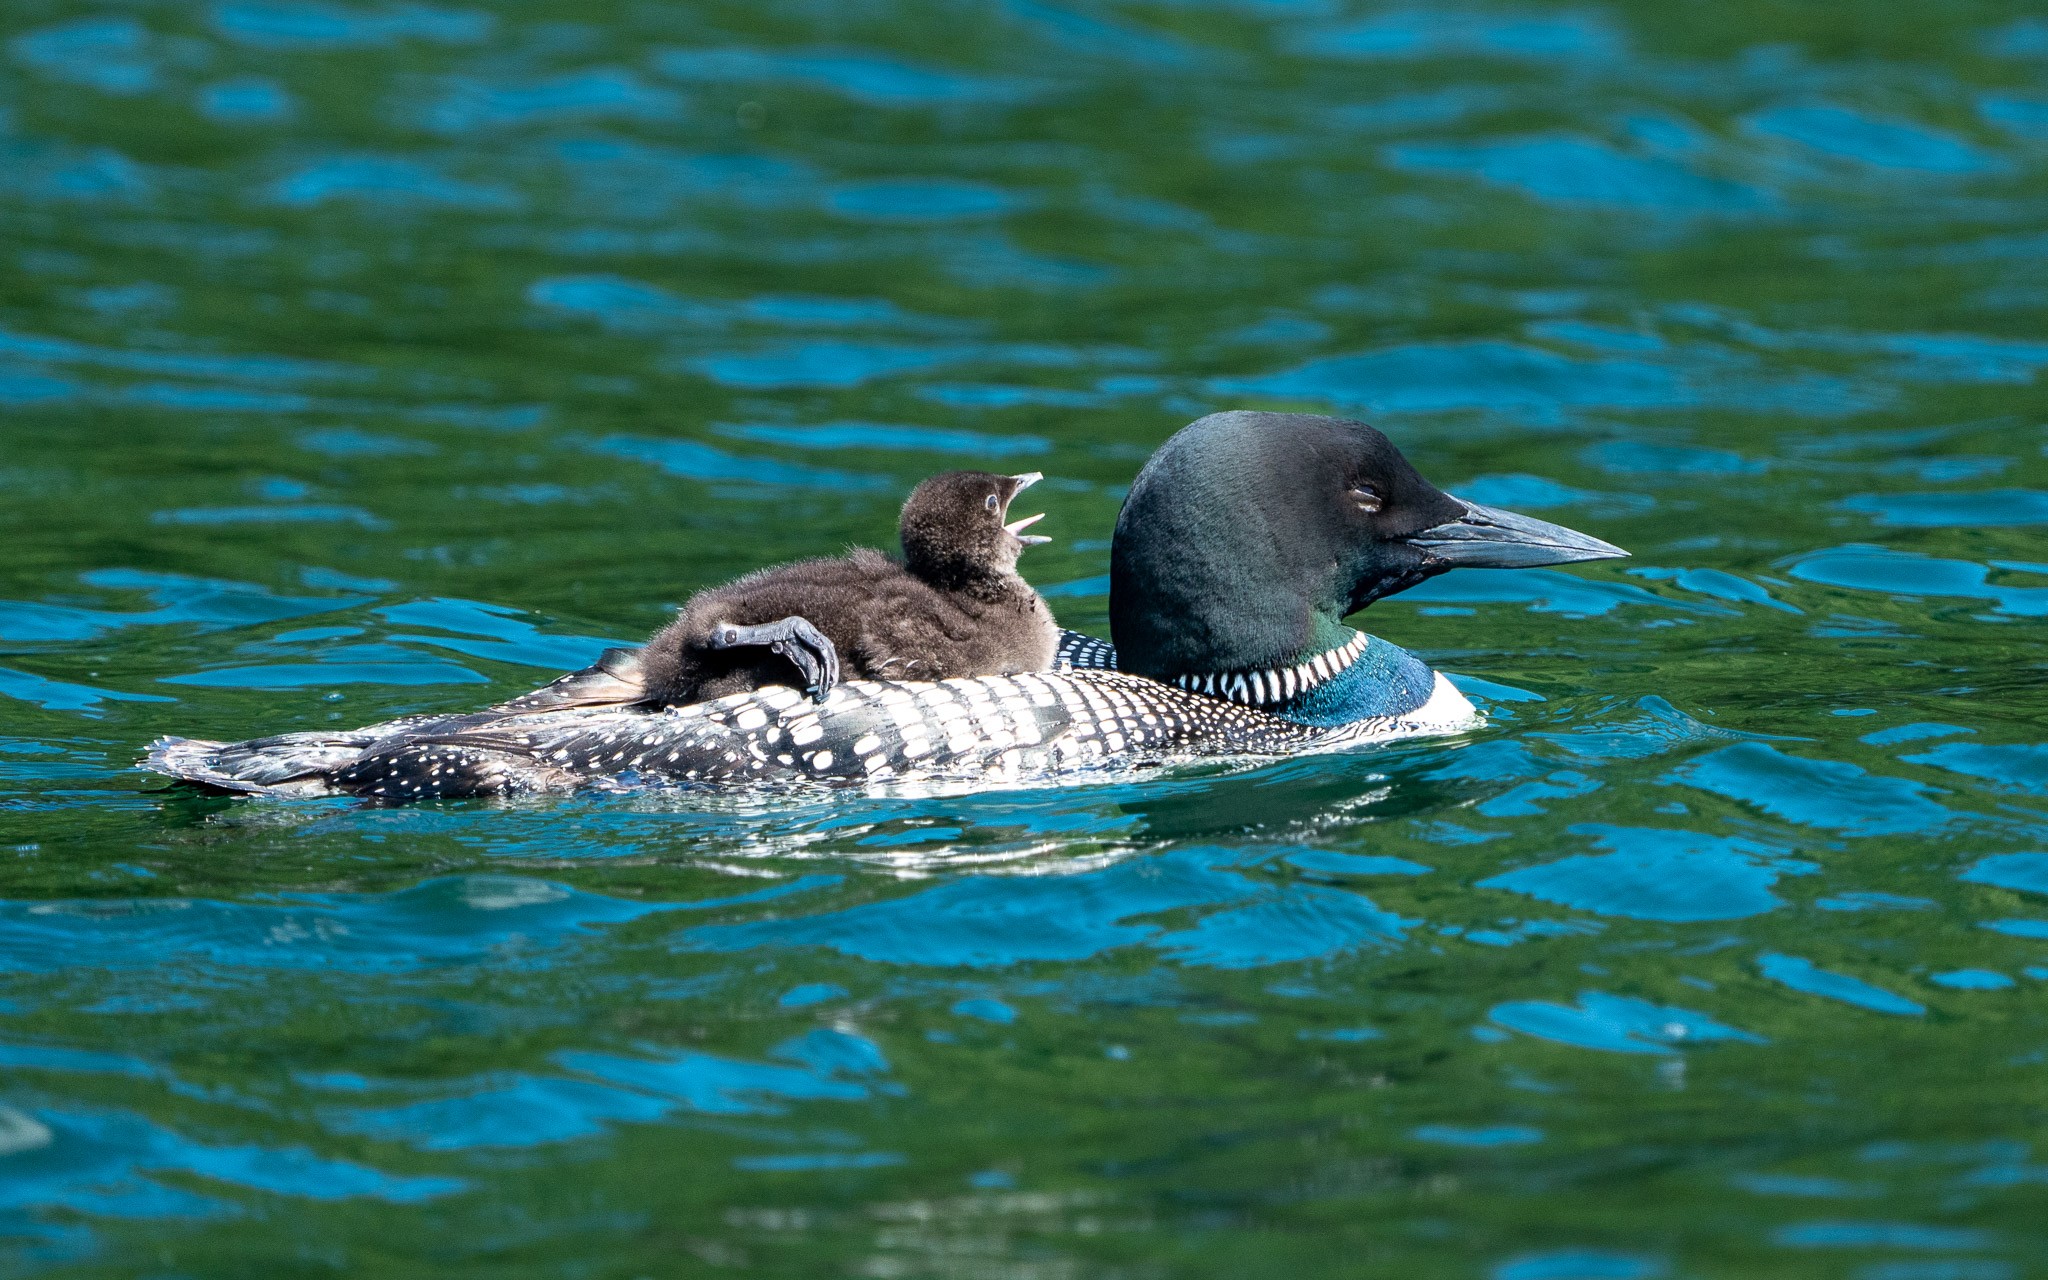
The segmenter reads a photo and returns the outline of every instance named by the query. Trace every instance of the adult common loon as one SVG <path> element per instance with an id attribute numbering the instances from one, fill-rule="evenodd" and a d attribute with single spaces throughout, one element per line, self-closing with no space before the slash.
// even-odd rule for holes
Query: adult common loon
<path id="1" fill-rule="evenodd" d="M 1477 713 L 1447 680 L 1398 647 L 1346 627 L 1341 619 L 1373 601 L 1455 567 L 1527 567 L 1626 556 L 1619 547 L 1553 524 L 1459 500 L 1427 483 L 1382 433 L 1359 421 L 1311 415 L 1229 411 L 1204 417 L 1172 436 L 1144 466 L 1120 512 L 1112 548 L 1110 607 L 1113 643 L 1063 632 L 1054 670 L 923 682 L 848 681 L 816 704 L 795 688 L 772 686 L 682 707 L 648 707 L 639 650 L 610 650 L 595 665 L 514 700 L 473 714 L 412 716 L 350 732 L 295 733 L 232 744 L 162 738 L 142 763 L 158 772 L 224 791 L 298 796 L 348 794 L 385 802 L 651 784 L 722 787 L 780 780 L 868 783 L 1041 780 L 1209 757 L 1276 755 L 1341 748 L 1471 726 Z"/>

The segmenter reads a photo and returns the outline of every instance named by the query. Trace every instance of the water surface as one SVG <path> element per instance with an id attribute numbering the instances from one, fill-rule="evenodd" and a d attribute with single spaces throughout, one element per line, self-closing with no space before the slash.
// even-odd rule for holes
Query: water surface
<path id="1" fill-rule="evenodd" d="M 48 0 L 0 18 L 0 1191 L 0 1273 L 15 1275 L 1435 1276 L 1519 1280 L 1732 1276 L 2020 1280 L 2048 1258 L 2048 744 L 2042 740 L 2048 508 L 2048 23 L 2022 5 L 1370 5 L 1328 0 L 538 6 L 258 0 L 96 7 Z M 691 590 L 776 559 L 886 540 L 908 487 L 951 465 L 1043 470 L 1053 543 L 1026 562 L 1068 626 L 1105 633 L 1108 531 L 1135 468 L 1180 423 L 1237 406 L 1367 414 L 1450 491 L 1586 528 L 1637 557 L 1563 571 L 1459 572 L 1371 608 L 1365 624 L 1454 675 L 1492 719 L 1464 737 L 1131 784 L 924 799 L 592 797 L 402 808 L 215 801 L 163 790 L 129 765 L 160 732 L 235 737 L 468 707 L 527 688 L 655 627 Z"/>

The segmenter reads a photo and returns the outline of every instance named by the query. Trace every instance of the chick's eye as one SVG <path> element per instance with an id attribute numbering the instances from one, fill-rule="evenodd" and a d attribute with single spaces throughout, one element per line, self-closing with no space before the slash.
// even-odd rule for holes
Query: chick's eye
<path id="1" fill-rule="evenodd" d="M 1348 495 L 1361 511 L 1367 514 L 1373 514 L 1380 511 L 1383 504 L 1381 496 L 1370 486 L 1355 483 L 1348 489 Z"/>
<path id="2" fill-rule="evenodd" d="M 986 509 L 990 511 L 996 511 L 999 506 L 999 501 L 997 495 L 993 494 L 989 494 L 986 498 L 985 503 Z"/>

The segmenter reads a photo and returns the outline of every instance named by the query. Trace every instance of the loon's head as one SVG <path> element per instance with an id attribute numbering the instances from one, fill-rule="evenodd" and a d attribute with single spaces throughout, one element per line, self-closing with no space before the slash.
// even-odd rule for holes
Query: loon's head
<path id="1" fill-rule="evenodd" d="M 1036 515 L 1005 523 L 1009 505 L 1017 495 L 1043 477 L 1037 472 L 1008 476 L 975 471 L 952 471 L 935 476 L 916 486 L 903 507 L 899 527 L 906 565 L 914 575 L 941 587 L 961 586 L 987 577 L 1012 574 L 1025 546 L 1049 542 L 1050 538 L 1023 532 L 1044 516 Z"/>
<path id="2" fill-rule="evenodd" d="M 1359 421 L 1315 415 L 1236 411 L 1205 416 L 1170 437 L 1140 472 L 1119 514 L 1112 545 L 1110 603 L 1112 632 L 1121 669 L 1161 679 L 1206 672 L 1278 668 L 1329 649 L 1347 637 L 1340 619 L 1372 602 L 1455 567 L 1523 567 L 1627 556 L 1620 548 L 1563 527 L 1454 498 L 1422 478 L 1383 433 Z"/>

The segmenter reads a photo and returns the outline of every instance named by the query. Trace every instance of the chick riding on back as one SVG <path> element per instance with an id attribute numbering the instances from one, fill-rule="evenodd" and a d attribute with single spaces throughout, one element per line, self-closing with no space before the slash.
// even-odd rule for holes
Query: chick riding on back
<path id="1" fill-rule="evenodd" d="M 1004 523 L 1012 499 L 1042 476 L 956 471 L 929 478 L 913 491 L 901 512 L 900 535 L 905 559 L 900 564 L 871 549 L 855 548 L 843 557 L 809 559 L 763 569 L 690 597 L 675 620 L 652 637 L 638 658 L 646 702 L 676 707 L 778 683 L 805 688 L 821 703 L 842 678 L 932 681 L 957 676 L 998 675 L 1050 668 L 1058 641 L 1058 628 L 1042 599 L 1015 571 L 1024 547 L 1051 540 L 1024 532 L 1040 515 Z"/>

